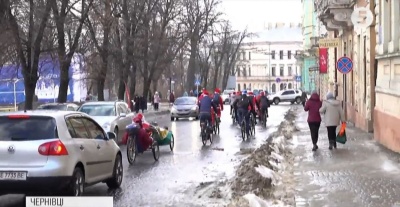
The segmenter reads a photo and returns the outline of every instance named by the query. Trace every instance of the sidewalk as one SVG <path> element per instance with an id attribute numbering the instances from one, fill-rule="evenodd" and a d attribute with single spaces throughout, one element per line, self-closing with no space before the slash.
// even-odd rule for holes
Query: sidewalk
<path id="1" fill-rule="evenodd" d="M 337 149 L 330 151 L 328 145 L 327 131 L 324 125 L 321 126 L 319 140 L 318 144 L 319 148 L 315 153 L 311 151 L 312 145 L 308 125 L 306 121 L 308 114 L 299 108 L 296 126 L 300 131 L 294 135 L 294 155 L 296 159 L 294 164 L 295 178 L 297 183 L 295 201 L 297 207 L 370 207 L 385 207 L 400 206 L 400 173 L 399 154 L 393 153 L 378 145 L 373 139 L 372 135 L 349 126 L 346 130 L 348 141 L 345 145 L 339 144 Z"/>

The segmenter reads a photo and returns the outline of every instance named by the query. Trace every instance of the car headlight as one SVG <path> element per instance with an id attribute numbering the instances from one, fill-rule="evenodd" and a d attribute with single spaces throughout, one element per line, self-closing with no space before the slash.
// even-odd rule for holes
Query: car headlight
<path id="1" fill-rule="evenodd" d="M 102 127 L 103 127 L 107 132 L 111 130 L 110 129 L 111 123 L 107 122 L 105 124 L 104 123 Z"/>
<path id="2" fill-rule="evenodd" d="M 177 109 L 173 106 L 171 109 L 172 114 L 173 113 L 177 113 Z"/>
<path id="3" fill-rule="evenodd" d="M 194 106 L 190 109 L 193 111 L 197 111 L 197 106 Z"/>

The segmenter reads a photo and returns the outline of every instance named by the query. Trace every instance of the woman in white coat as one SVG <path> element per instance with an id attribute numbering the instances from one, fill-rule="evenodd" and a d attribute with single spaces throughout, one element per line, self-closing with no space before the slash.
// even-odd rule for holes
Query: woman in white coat
<path id="1" fill-rule="evenodd" d="M 340 122 L 345 122 L 344 114 L 342 109 L 341 102 L 337 100 L 335 100 L 335 97 L 332 92 L 328 92 L 326 96 L 327 100 L 323 101 L 322 107 L 321 107 L 319 111 L 324 115 L 323 119 L 326 127 L 327 127 L 329 143 L 329 149 L 332 150 L 332 148 L 336 148 L 336 131 L 337 127 L 342 123 Z"/>

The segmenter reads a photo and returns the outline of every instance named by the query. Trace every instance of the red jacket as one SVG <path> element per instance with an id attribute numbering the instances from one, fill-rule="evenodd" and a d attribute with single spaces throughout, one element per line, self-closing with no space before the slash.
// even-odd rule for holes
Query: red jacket
<path id="1" fill-rule="evenodd" d="M 321 116 L 319 110 L 322 106 L 322 103 L 318 94 L 317 93 L 313 93 L 310 98 L 306 103 L 304 109 L 306 111 L 308 111 L 308 117 L 307 122 L 321 122 Z"/>
<path id="2" fill-rule="evenodd" d="M 257 101 L 255 96 L 253 96 L 252 101 L 253 109 L 256 110 L 256 101 Z M 251 108 L 249 105 L 248 110 L 251 110 Z"/>
<path id="3" fill-rule="evenodd" d="M 201 99 L 203 98 L 203 94 L 201 94 L 198 99 L 198 103 L 196 104 L 200 104 Z"/>

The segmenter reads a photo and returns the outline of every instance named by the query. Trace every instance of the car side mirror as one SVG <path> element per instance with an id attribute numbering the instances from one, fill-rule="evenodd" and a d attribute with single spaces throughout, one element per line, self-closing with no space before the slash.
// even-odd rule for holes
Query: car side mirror
<path id="1" fill-rule="evenodd" d="M 120 115 L 118 116 L 122 117 L 126 117 L 128 115 L 125 113 L 120 113 Z"/>
<path id="2" fill-rule="evenodd" d="M 116 139 L 116 134 L 113 132 L 107 132 L 108 139 Z"/>

